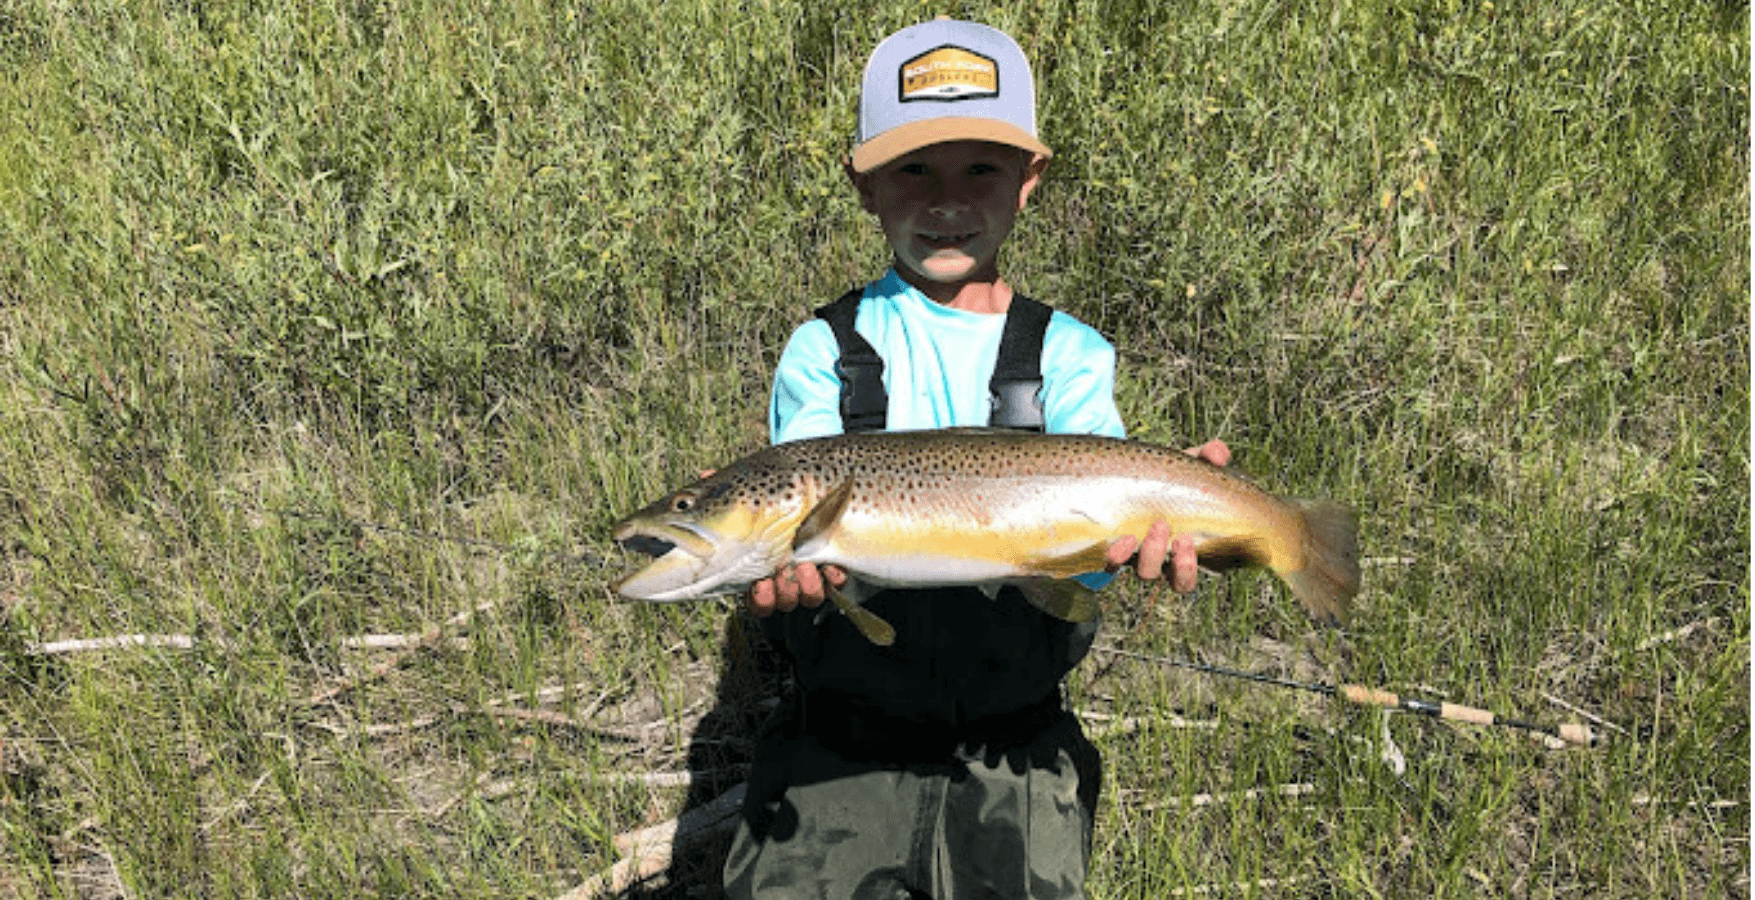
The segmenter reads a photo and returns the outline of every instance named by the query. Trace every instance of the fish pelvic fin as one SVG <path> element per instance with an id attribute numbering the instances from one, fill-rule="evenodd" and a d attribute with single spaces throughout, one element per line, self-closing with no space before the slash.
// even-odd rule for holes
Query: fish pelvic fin
<path id="1" fill-rule="evenodd" d="M 1304 542 L 1305 565 L 1302 569 L 1284 576 L 1286 583 L 1294 595 L 1314 617 L 1328 624 L 1339 625 L 1347 621 L 1350 603 L 1360 587 L 1360 576 L 1357 515 L 1350 509 L 1335 502 L 1323 500 L 1294 501 L 1303 513 L 1307 527 Z"/>
<path id="2" fill-rule="evenodd" d="M 795 554 L 805 554 L 812 546 L 825 543 L 832 538 L 833 533 L 852 498 L 854 482 L 851 478 L 835 486 L 805 517 L 794 532 L 793 547 Z"/>
<path id="3" fill-rule="evenodd" d="M 1032 578 L 1014 582 L 1029 602 L 1044 613 L 1069 622 L 1085 622 L 1094 617 L 1099 610 L 1097 593 L 1079 582 L 1070 579 Z"/>
<path id="4" fill-rule="evenodd" d="M 846 616 L 859 632 L 874 645 L 889 646 L 894 643 L 896 636 L 895 628 L 885 620 L 856 603 L 840 590 L 825 583 L 825 590 L 830 600 L 841 613 Z"/>

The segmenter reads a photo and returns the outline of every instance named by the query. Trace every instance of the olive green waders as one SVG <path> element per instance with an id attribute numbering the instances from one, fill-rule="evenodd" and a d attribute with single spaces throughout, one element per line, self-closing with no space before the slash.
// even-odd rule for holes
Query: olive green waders
<path id="1" fill-rule="evenodd" d="M 858 900 L 1082 897 L 1100 775 L 1099 756 L 1061 700 L 1059 681 L 1090 647 L 1097 624 L 1070 625 L 1040 613 L 1010 588 L 993 600 L 972 589 L 884 592 L 866 605 L 897 628 L 896 642 L 888 649 L 870 644 L 840 614 L 800 611 L 763 620 L 764 632 L 792 659 L 797 689 L 782 704 L 757 747 L 743 813 L 724 868 L 728 898 Z"/>

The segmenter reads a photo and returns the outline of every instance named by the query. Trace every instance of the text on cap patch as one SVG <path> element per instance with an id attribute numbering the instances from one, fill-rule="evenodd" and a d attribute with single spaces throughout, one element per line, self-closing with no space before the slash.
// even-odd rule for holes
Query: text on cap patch
<path id="1" fill-rule="evenodd" d="M 945 45 L 926 52 L 903 63 L 900 70 L 900 97 L 901 101 L 922 100 L 956 100 L 998 96 L 998 67 L 993 59 L 957 46 Z"/>

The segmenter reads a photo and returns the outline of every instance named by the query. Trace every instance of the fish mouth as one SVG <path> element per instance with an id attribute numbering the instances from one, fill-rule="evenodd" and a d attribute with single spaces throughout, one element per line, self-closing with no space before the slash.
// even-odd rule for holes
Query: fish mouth
<path id="1" fill-rule="evenodd" d="M 655 536 L 640 534 L 636 534 L 620 540 L 616 542 L 625 550 L 655 558 L 662 557 L 677 547 L 676 543 Z"/>
<path id="2" fill-rule="evenodd" d="M 716 543 L 703 530 L 686 523 L 638 521 L 622 523 L 612 537 L 623 550 L 641 556 L 644 565 L 620 579 L 612 588 L 627 599 L 662 601 L 687 598 L 717 554 Z"/>
<path id="3" fill-rule="evenodd" d="M 625 550 L 656 558 L 661 558 L 680 548 L 693 557 L 708 558 L 714 555 L 717 543 L 706 529 L 692 523 L 630 520 L 618 526 L 612 536 L 615 542 Z"/>

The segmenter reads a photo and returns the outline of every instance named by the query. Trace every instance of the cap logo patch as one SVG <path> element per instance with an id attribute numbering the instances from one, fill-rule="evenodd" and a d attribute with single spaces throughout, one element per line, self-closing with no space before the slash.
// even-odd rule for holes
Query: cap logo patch
<path id="1" fill-rule="evenodd" d="M 916 100 L 957 100 L 998 96 L 998 67 L 994 59 L 960 47 L 946 44 L 904 62 L 900 69 L 900 100 L 904 102 Z"/>

